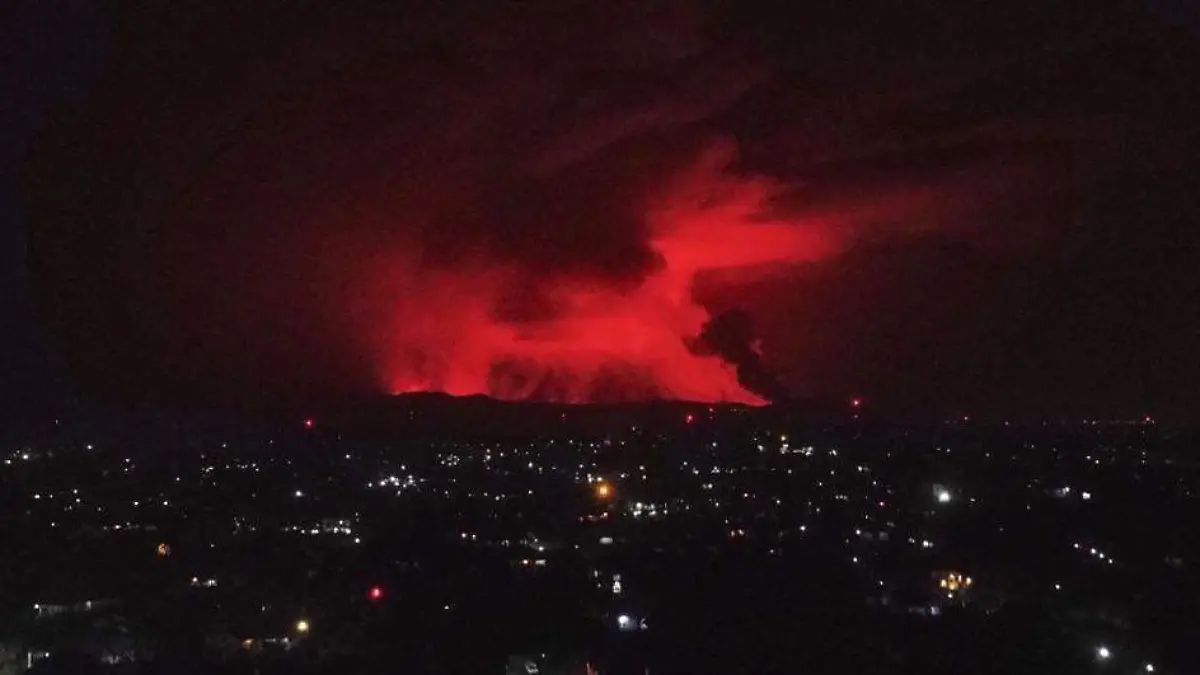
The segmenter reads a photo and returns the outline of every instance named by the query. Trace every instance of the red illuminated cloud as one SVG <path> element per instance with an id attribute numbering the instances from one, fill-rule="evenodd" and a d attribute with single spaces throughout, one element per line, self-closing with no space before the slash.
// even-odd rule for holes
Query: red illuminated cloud
<path id="1" fill-rule="evenodd" d="M 1136 67 L 1101 95 L 1091 91 L 1142 60 L 1117 56 L 1096 66 L 1086 50 L 1068 59 L 1045 54 L 1043 38 L 1008 21 L 912 22 L 910 7 L 877 22 L 796 2 L 792 14 L 754 2 L 653 7 L 640 2 L 575 3 L 535 0 L 519 3 L 439 3 L 381 18 L 336 2 L 314 16 L 273 17 L 253 3 L 207 12 L 125 9 L 100 78 L 31 144 L 24 194 L 30 217 L 30 279 L 71 371 L 93 387 L 139 397 L 170 391 L 220 398 L 308 397 L 350 391 L 433 391 L 578 402 L 662 397 L 757 403 L 780 394 L 771 366 L 783 365 L 788 385 L 879 397 L 856 368 L 912 335 L 952 335 L 962 312 L 947 312 L 930 322 L 929 290 L 960 289 L 984 267 L 954 252 L 925 261 L 923 241 L 952 240 L 1021 262 L 1023 251 L 1043 249 L 1070 213 L 1075 187 L 1093 180 L 1080 166 L 1116 165 L 1126 139 L 1164 134 L 1151 105 L 1122 112 L 1146 86 Z M 1085 94 L 1120 103 L 1113 113 L 1082 120 L 1076 99 Z M 873 246 L 910 262 L 878 271 Z M 926 272 L 949 274 L 948 281 L 903 283 Z M 1025 20 L 1040 27 L 1044 8 L 1030 2 Z M 1008 26 L 1003 35 L 974 35 L 975 26 Z M 911 358 L 881 359 L 908 370 Z"/>
<path id="2" fill-rule="evenodd" d="M 739 382 L 737 368 L 712 354 L 704 355 L 689 347 L 711 316 L 692 296 L 695 276 L 715 269 L 751 277 L 764 265 L 812 261 L 835 251 L 841 245 L 819 222 L 782 222 L 770 219 L 767 204 L 778 188 L 767 178 L 730 172 L 735 148 L 728 142 L 714 143 L 646 199 L 642 212 L 648 247 L 661 262 L 633 282 L 616 283 L 602 277 L 572 274 L 568 269 L 546 278 L 502 259 L 420 270 L 413 259 L 395 255 L 360 282 L 373 286 L 367 296 L 385 305 L 386 329 L 376 335 L 382 383 L 392 392 L 435 390 L 458 394 L 484 393 L 507 399 L 538 398 L 573 402 L 660 397 L 759 404 L 763 397 Z M 531 318 L 505 318 L 501 309 L 508 293 L 535 283 L 545 311 Z"/>

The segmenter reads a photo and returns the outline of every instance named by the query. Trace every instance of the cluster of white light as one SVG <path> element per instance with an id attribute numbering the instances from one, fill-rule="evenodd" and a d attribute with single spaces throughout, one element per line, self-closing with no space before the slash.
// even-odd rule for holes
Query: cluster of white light
<path id="1" fill-rule="evenodd" d="M 102 529 L 106 531 L 114 531 L 131 530 L 129 531 L 143 530 L 149 532 L 157 531 L 158 527 L 152 524 L 145 525 L 127 521 L 123 523 L 116 523 L 109 525 L 105 525 Z"/>
<path id="2" fill-rule="evenodd" d="M 648 627 L 645 618 L 638 619 L 628 614 L 621 614 L 616 617 L 617 629 L 624 632 L 641 631 L 647 630 Z"/>
<path id="3" fill-rule="evenodd" d="M 420 481 L 410 474 L 401 479 L 399 476 L 393 475 L 387 476 L 374 483 L 369 483 L 367 487 L 377 487 L 381 488 L 388 487 L 393 487 L 402 489 L 415 487 Z"/>
<path id="4" fill-rule="evenodd" d="M 634 502 L 629 507 L 630 514 L 635 518 L 645 516 L 652 518 L 668 514 L 668 510 L 665 505 L 660 508 L 658 504 L 652 503 Z"/>
<path id="5" fill-rule="evenodd" d="M 1101 561 L 1106 562 L 1111 565 L 1115 563 L 1115 559 L 1110 555 L 1094 547 L 1089 547 L 1087 550 L 1088 554 Z M 1073 544 L 1073 548 L 1077 550 L 1083 550 L 1083 545 L 1077 542 Z"/>
<path id="6" fill-rule="evenodd" d="M 346 521 L 339 521 L 335 524 L 327 525 L 290 525 L 282 527 L 281 531 L 287 533 L 296 533 L 314 536 L 324 534 L 347 536 L 353 535 L 353 530 Z M 355 543 L 359 543 L 356 538 Z"/>
<path id="7" fill-rule="evenodd" d="M 1072 487 L 1068 486 L 1064 486 L 1064 487 L 1054 490 L 1053 495 L 1059 498 L 1067 498 L 1072 492 Z M 1079 494 L 1080 498 L 1085 501 L 1090 500 L 1093 496 L 1091 492 L 1087 491 L 1080 491 Z"/>

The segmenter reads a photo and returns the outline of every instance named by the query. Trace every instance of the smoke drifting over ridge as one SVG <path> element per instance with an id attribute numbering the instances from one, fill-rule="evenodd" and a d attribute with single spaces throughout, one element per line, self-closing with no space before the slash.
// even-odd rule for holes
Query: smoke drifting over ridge
<path id="1" fill-rule="evenodd" d="M 1096 45 L 1137 43 L 1137 21 L 1102 29 L 1086 11 L 1057 21 L 1039 5 L 999 18 L 946 14 L 940 3 L 880 9 L 870 25 L 845 10 L 797 10 L 781 17 L 752 3 L 445 3 L 373 15 L 340 6 L 283 18 L 260 8 L 187 7 L 115 10 L 109 18 L 112 42 L 90 92 L 49 119 L 30 150 L 24 191 L 32 225 L 30 269 L 46 319 L 78 379 L 94 387 L 132 393 L 170 389 L 216 398 L 333 390 L 424 391 L 570 401 L 670 398 L 759 403 L 799 388 L 846 391 L 887 372 L 857 369 L 842 346 L 869 334 L 860 352 L 946 334 L 945 324 L 973 320 L 964 342 L 1029 311 L 1016 299 L 994 317 L 948 312 L 925 321 L 926 304 L 897 302 L 913 291 L 914 267 L 879 260 L 959 249 L 927 245 L 932 239 L 966 245 L 980 264 L 946 264 L 967 257 L 938 253 L 921 270 L 958 276 L 925 283 L 997 298 L 1020 286 L 1002 271 L 1057 242 L 1071 222 L 1068 208 L 1102 165 L 1132 148 L 1147 127 L 1168 138 L 1179 126 L 1159 108 L 1110 111 L 1151 85 L 1185 101 L 1188 85 L 1152 78 Z M 871 324 L 892 306 L 912 307 L 911 325 Z M 941 32 L 934 17 L 951 26 L 1006 27 Z M 1082 90 L 1099 113 L 1079 113 Z M 1146 163 L 1174 162 L 1164 150 Z"/>

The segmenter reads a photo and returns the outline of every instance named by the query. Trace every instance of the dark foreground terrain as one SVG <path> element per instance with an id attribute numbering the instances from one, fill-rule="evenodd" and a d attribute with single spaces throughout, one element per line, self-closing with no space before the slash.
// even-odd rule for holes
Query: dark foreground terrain
<path id="1" fill-rule="evenodd" d="M 187 423 L 142 417 L 60 429 L 5 451 L 1 466 L 0 673 L 587 673 L 1189 673 L 1191 640 L 1200 628 L 1195 438 L 1144 421 L 1022 425 L 951 422 L 915 426 L 873 423 L 849 414 L 833 422 L 776 410 L 677 405 L 596 409 L 415 400 L 357 414 L 337 412 L 275 424 Z"/>

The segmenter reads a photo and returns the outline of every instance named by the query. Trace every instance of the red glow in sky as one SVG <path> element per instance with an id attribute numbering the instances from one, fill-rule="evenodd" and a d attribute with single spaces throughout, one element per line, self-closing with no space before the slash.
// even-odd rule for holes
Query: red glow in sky
<path id="1" fill-rule="evenodd" d="M 762 399 L 739 384 L 736 368 L 715 357 L 697 355 L 688 345 L 711 315 L 693 299 L 693 284 L 698 274 L 715 271 L 750 277 L 765 266 L 817 259 L 830 250 L 825 231 L 810 224 L 772 221 L 763 215 L 775 189 L 768 179 L 735 175 L 726 169 L 734 155 L 731 144 L 717 144 L 647 201 L 642 212 L 649 245 L 662 263 L 634 284 L 565 275 L 552 279 L 535 279 L 537 290 L 554 309 L 541 316 L 520 320 L 498 318 L 505 291 L 531 281 L 525 269 L 500 263 L 464 264 L 455 269 L 420 270 L 410 261 L 398 258 L 372 279 L 378 293 L 391 300 L 386 333 L 380 337 L 381 373 L 390 392 L 399 393 L 433 390 L 459 395 L 482 393 L 505 399 L 535 399 L 571 402 L 664 398 L 761 404 Z"/>
<path id="2" fill-rule="evenodd" d="M 575 402 L 667 398 L 755 403 L 769 398 L 865 396 L 862 408 L 959 417 L 959 410 L 1028 412 L 1034 420 L 1076 412 L 1195 416 L 1197 286 L 1192 251 L 1200 245 L 1194 194 L 1200 79 L 1183 76 L 1196 45 L 1142 3 L 1085 3 L 1051 12 L 1041 3 L 942 3 L 931 22 L 907 5 L 862 18 L 838 8 L 782 3 L 573 3 L 434 3 L 385 19 L 342 2 L 280 16 L 262 4 L 123 3 L 85 19 L 63 8 L 30 14 L 14 44 L 35 44 L 59 21 L 80 28 L 12 67 L 32 84 L 13 92 L 20 153 L 8 153 L 14 193 L 9 267 L 23 272 L 7 292 L 3 383 L 18 402 L 71 390 L 115 401 L 308 405 L 347 394 L 429 391 Z M 104 53 L 87 69 L 63 67 L 79 53 Z"/>

